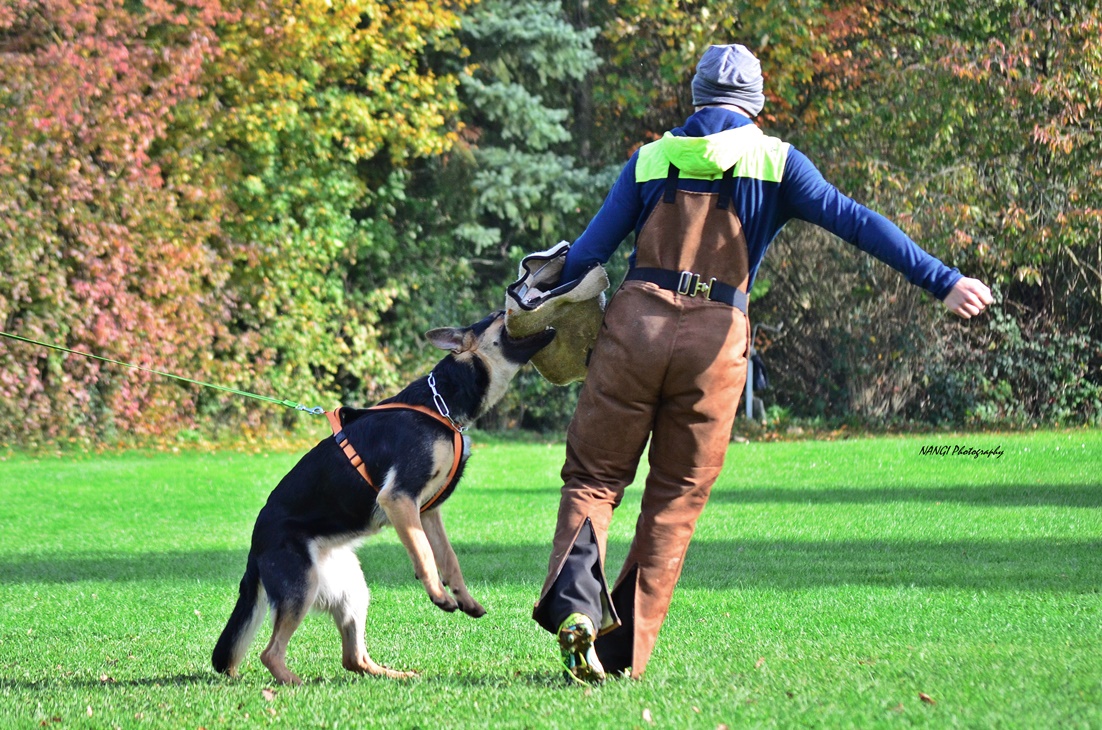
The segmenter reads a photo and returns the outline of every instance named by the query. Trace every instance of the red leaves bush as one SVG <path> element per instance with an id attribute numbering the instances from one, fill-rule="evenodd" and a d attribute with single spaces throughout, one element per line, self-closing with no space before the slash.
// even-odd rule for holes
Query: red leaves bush
<path id="1" fill-rule="evenodd" d="M 196 143 L 191 133 L 168 135 L 179 109 L 202 95 L 203 60 L 217 53 L 216 23 L 229 19 L 217 1 L 145 2 L 141 13 L 126 9 L 122 0 L 14 1 L 0 9 L 0 266 L 0 325 L 5 330 L 153 368 L 204 374 L 203 356 L 221 326 L 216 287 L 227 266 L 207 246 L 218 230 L 218 193 L 194 177 L 186 151 Z M 100 363 L 5 341 L 0 344 L 0 438 L 21 440 L 40 435 L 51 439 L 115 433 L 158 434 L 188 421 L 194 392 L 137 371 L 106 371 Z M 204 121 L 190 109 L 192 124 Z"/>
<path id="2" fill-rule="evenodd" d="M 407 159 L 442 153 L 454 138 L 455 78 L 435 75 L 421 61 L 427 45 L 446 42 L 457 22 L 449 7 L 361 0 L 334 8 L 320 0 L 11 0 L 0 7 L 0 279 L 0 330 L 143 366 L 259 392 L 336 401 L 341 382 L 357 383 L 363 397 L 392 366 L 382 361 L 372 325 L 390 300 L 384 280 L 376 294 L 345 291 L 349 271 L 376 242 L 363 218 L 380 197 L 359 175 L 365 159 L 383 180 Z M 0 339 L 0 443 L 159 437 L 198 425 L 260 425 L 278 414 L 192 385 Z"/>

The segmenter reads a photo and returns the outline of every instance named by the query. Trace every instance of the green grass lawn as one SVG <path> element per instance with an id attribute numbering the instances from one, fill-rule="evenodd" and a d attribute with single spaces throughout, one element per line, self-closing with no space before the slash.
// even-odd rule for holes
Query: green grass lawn
<path id="1" fill-rule="evenodd" d="M 374 659 L 396 668 L 421 670 L 421 678 L 403 682 L 351 676 L 341 669 L 339 638 L 328 616 L 310 616 L 291 642 L 289 664 L 307 683 L 299 688 L 274 687 L 258 659 L 267 626 L 235 681 L 213 674 L 209 654 L 235 599 L 253 521 L 269 490 L 297 458 L 296 454 L 139 453 L 55 459 L 14 456 L 0 463 L 0 727 L 536 727 L 842 727 L 1102 728 L 1102 431 L 934 436 L 819 442 L 734 444 L 688 556 L 682 580 L 645 679 L 585 689 L 563 683 L 550 640 L 528 617 L 544 575 L 557 501 L 563 446 L 512 443 L 476 436 L 475 456 L 460 489 L 443 510 L 472 592 L 490 611 L 482 620 L 441 613 L 426 598 L 396 537 L 388 530 L 359 550 L 373 598 L 368 621 L 368 647 Z M 610 573 L 615 573 L 630 541 L 642 487 L 631 487 L 610 534 Z M 1001 448 L 1001 458 L 923 455 L 923 445 Z"/>

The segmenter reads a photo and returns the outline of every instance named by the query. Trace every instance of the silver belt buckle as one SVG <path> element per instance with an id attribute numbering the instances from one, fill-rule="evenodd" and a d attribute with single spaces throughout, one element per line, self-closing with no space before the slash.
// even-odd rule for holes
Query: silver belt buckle
<path id="1" fill-rule="evenodd" d="M 711 299 L 712 291 L 717 280 L 713 277 L 706 283 L 702 281 L 700 275 L 686 270 L 680 272 L 677 293 L 691 297 L 695 297 L 699 294 L 703 293 L 707 299 Z"/>

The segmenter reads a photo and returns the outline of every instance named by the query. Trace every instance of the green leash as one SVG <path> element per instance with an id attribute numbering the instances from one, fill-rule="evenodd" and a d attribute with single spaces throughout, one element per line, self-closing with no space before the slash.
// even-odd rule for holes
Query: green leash
<path id="1" fill-rule="evenodd" d="M 73 350 L 63 347 L 0 331 L 0 336 L 19 341 L 67 353 L 73 354 L 155 374 L 161 376 L 185 382 L 283 406 L 315 415 L 324 415 L 324 409 L 319 406 L 308 407 L 293 401 L 274 398 L 228 387 L 196 380 L 166 372 L 123 362 L 88 353 Z"/>

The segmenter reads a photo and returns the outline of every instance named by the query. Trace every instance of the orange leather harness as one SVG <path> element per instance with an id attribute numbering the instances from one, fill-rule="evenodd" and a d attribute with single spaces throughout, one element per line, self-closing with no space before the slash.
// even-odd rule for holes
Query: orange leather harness
<path id="1" fill-rule="evenodd" d="M 454 433 L 454 451 L 455 457 L 451 469 L 438 492 L 419 509 L 422 513 L 431 508 L 443 494 L 454 477 L 462 461 L 463 448 L 462 433 L 450 420 L 433 410 L 421 405 L 398 403 L 387 403 L 374 406 L 366 410 L 404 409 L 416 411 L 433 418 L 448 427 Z M 363 461 L 344 433 L 339 414 L 339 408 L 325 413 L 332 428 L 335 440 L 353 466 L 372 489 L 378 493 L 380 490 L 371 479 Z"/>

